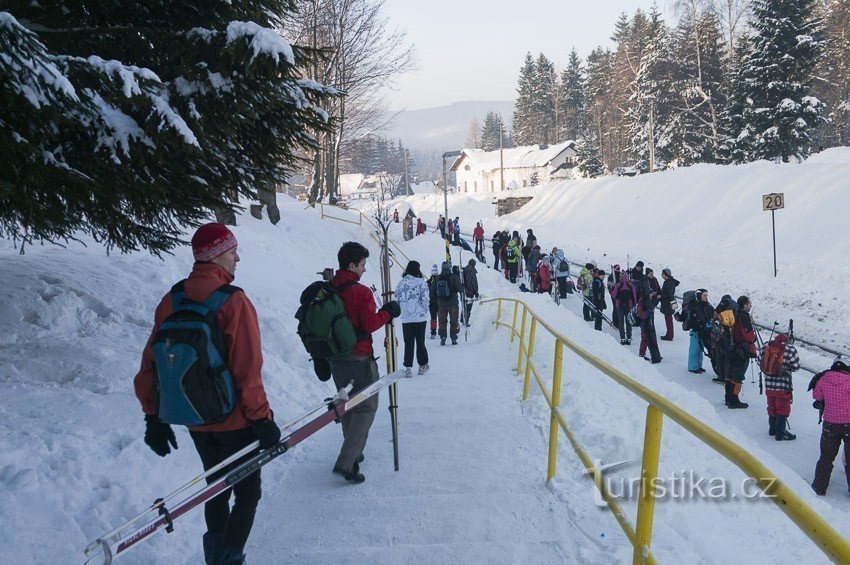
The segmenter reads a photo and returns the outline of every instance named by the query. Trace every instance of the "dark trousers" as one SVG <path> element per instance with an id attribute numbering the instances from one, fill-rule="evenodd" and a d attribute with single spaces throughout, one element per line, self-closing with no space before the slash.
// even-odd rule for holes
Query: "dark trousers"
<path id="1" fill-rule="evenodd" d="M 603 318 L 602 317 L 602 312 L 598 310 L 594 312 L 594 329 L 597 331 L 601 331 Z"/>
<path id="2" fill-rule="evenodd" d="M 627 339 L 632 340 L 632 325 L 627 320 L 628 310 L 622 305 L 615 308 L 616 318 L 621 340 Z"/>
<path id="3" fill-rule="evenodd" d="M 425 345 L 425 340 L 426 326 L 427 322 L 402 323 L 402 327 L 404 343 L 404 366 L 408 368 L 413 366 L 414 349 L 415 349 L 417 362 L 419 366 L 428 365 L 428 354 Z"/>
<path id="4" fill-rule="evenodd" d="M 484 244 L 483 240 L 475 240 L 475 251 L 476 256 L 481 256 L 479 255 L 483 254 L 484 248 Z"/>
<path id="5" fill-rule="evenodd" d="M 845 458 L 850 450 L 850 424 L 834 424 L 824 421 L 820 443 L 820 457 L 815 468 L 815 477 L 811 485 L 816 493 L 823 495 L 827 490 L 834 465 L 834 460 L 840 449 L 842 441 L 844 444 Z M 850 490 L 850 469 L 845 463 L 845 472 L 848 486 Z"/>
<path id="6" fill-rule="evenodd" d="M 205 519 L 208 532 L 223 535 L 225 545 L 240 549 L 244 548 L 252 528 L 258 503 L 261 497 L 261 479 L 259 470 L 205 504 Z M 205 432 L 191 431 L 190 434 L 206 471 L 256 440 L 256 436 L 250 427 L 238 430 L 218 432 Z M 258 452 L 254 451 L 248 455 L 206 479 L 208 484 Z M 235 496 L 235 501 L 231 509 L 230 502 L 231 490 Z"/>
<path id="7" fill-rule="evenodd" d="M 430 332 L 432 337 L 436 336 L 437 330 L 437 319 L 438 307 L 435 301 L 434 303 L 429 304 L 430 322 Z"/>
<path id="8" fill-rule="evenodd" d="M 448 331 L 452 341 L 456 340 L 459 334 L 458 315 L 458 305 L 456 304 L 446 307 L 439 307 L 438 314 L 439 327 L 438 332 L 441 339 L 445 339 L 447 336 L 447 327 L 450 321 L 450 327 Z"/>
<path id="9" fill-rule="evenodd" d="M 591 307 L 585 302 L 583 304 L 583 316 L 585 321 L 591 321 L 594 319 L 593 316 L 593 311 Z"/>
<path id="10" fill-rule="evenodd" d="M 557 281 L 559 293 L 559 297 L 562 299 L 566 298 L 567 294 L 567 277 L 557 277 Z"/>
<path id="11" fill-rule="evenodd" d="M 354 407 L 351 411 L 343 415 L 340 419 L 344 439 L 334 468 L 349 473 L 364 450 L 368 438 L 368 434 L 374 419 L 378 406 L 378 395 L 375 395 Z M 338 359 L 334 359 L 329 361 L 334 382 L 338 390 L 344 387 L 350 383 L 354 383 L 351 395 L 379 379 L 377 364 L 373 357 L 349 355 Z"/>
<path id="12" fill-rule="evenodd" d="M 657 362 L 661 360 L 660 350 L 658 344 L 656 331 L 654 323 L 654 313 L 650 312 L 648 317 L 641 322 L 642 336 L 642 342 L 645 340 L 650 352 L 650 357 L 652 362 Z"/>
<path id="13" fill-rule="evenodd" d="M 665 321 L 666 327 L 666 332 L 663 337 L 666 339 L 670 339 L 672 340 L 674 336 L 673 315 L 672 313 L 668 314 L 664 314 Z"/>
<path id="14" fill-rule="evenodd" d="M 499 269 L 499 265 L 500 261 L 499 260 L 499 256 L 498 252 L 494 252 L 494 266 L 493 268 L 498 271 Z"/>
<path id="15" fill-rule="evenodd" d="M 467 300 L 461 305 L 462 309 L 465 305 L 465 310 L 461 310 L 460 321 L 468 327 L 470 322 L 471 315 L 471 311 L 474 303 L 475 302 L 471 300 Z"/>
<path id="16" fill-rule="evenodd" d="M 517 262 L 508 262 L 509 277 L 510 283 L 516 283 L 518 271 L 519 263 Z"/>

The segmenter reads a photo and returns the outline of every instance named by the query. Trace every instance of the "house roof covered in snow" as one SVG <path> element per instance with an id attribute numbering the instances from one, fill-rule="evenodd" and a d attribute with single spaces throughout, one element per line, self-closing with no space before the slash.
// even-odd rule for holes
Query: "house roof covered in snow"
<path id="1" fill-rule="evenodd" d="M 574 147 L 574 141 L 570 140 L 558 144 L 522 146 L 503 150 L 504 156 L 504 169 L 523 168 L 536 168 L 545 166 L 565 151 Z M 480 170 L 491 171 L 500 168 L 500 150 L 486 151 L 478 149 L 464 149 L 459 157 L 451 167 L 451 171 L 457 171 L 462 164 Z"/>

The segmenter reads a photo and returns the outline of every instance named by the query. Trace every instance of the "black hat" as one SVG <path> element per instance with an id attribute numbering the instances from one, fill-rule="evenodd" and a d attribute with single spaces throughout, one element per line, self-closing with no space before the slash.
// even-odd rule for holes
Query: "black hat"
<path id="1" fill-rule="evenodd" d="M 644 266 L 644 265 L 643 261 L 638 261 L 635 266 L 637 268 L 643 268 Z"/>

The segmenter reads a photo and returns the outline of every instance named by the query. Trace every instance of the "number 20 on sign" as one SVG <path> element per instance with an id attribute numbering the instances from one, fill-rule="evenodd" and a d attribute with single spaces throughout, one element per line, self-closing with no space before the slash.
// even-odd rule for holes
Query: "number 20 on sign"
<path id="1" fill-rule="evenodd" d="M 784 209 L 785 206 L 784 193 L 773 193 L 771 194 L 763 195 L 763 211 L 771 211 L 772 228 L 773 236 L 773 249 L 774 271 L 774 278 L 777 274 L 776 246 L 775 223 L 775 210 Z"/>

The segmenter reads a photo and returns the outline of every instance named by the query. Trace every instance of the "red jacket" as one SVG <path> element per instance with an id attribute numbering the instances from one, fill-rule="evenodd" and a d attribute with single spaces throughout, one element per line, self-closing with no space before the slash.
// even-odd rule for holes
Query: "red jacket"
<path id="1" fill-rule="evenodd" d="M 263 362 L 257 314 L 251 302 L 243 292 L 235 292 L 218 312 L 218 321 L 227 349 L 228 365 L 237 395 L 237 404 L 225 422 L 203 426 L 189 426 L 191 430 L 208 432 L 237 430 L 252 426 L 252 422 L 272 418 L 261 376 L 261 370 Z M 161 301 L 156 309 L 153 330 L 143 353 L 141 367 L 134 380 L 135 392 L 145 414 L 155 414 L 158 408 L 154 385 L 153 357 L 151 350 L 152 341 L 164 319 L 172 313 L 172 299 L 169 292 Z M 218 288 L 233 281 L 233 277 L 215 263 L 196 263 L 184 286 L 187 298 L 202 303 Z"/>
<path id="2" fill-rule="evenodd" d="M 473 233 L 474 239 L 476 241 L 483 241 L 484 239 L 484 231 L 483 227 L 479 226 L 476 226 Z"/>
<path id="3" fill-rule="evenodd" d="M 387 324 L 392 319 L 387 311 L 376 311 L 376 305 L 372 291 L 361 283 L 355 282 L 340 293 L 347 315 L 355 330 L 368 335 L 358 340 L 351 354 L 358 356 L 373 356 L 372 339 L 371 334 Z M 358 274 L 346 269 L 337 271 L 331 282 L 333 286 L 338 287 L 350 280 L 359 281 Z"/>
<path id="4" fill-rule="evenodd" d="M 755 358 L 757 354 L 755 343 L 756 343 L 756 335 L 755 331 L 750 324 L 746 324 L 751 328 L 748 330 L 744 328 L 743 320 L 739 320 L 735 325 L 732 331 L 732 338 L 734 343 L 741 343 L 745 344 L 751 358 Z"/>

